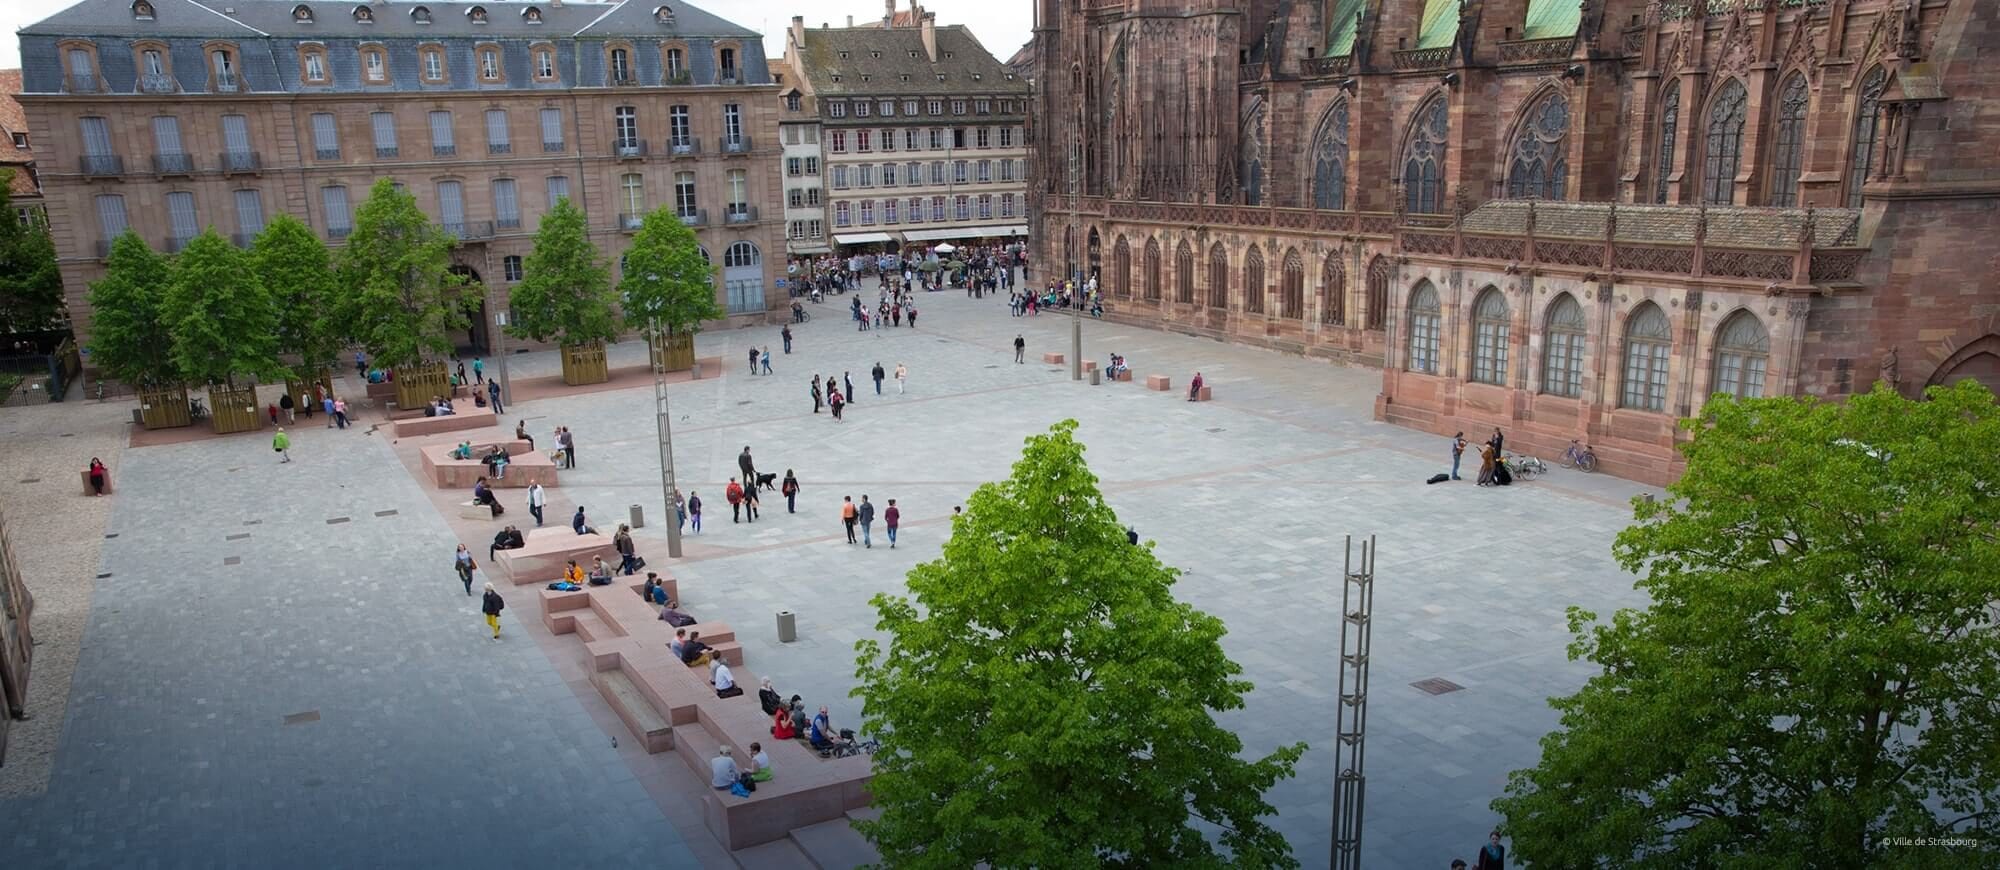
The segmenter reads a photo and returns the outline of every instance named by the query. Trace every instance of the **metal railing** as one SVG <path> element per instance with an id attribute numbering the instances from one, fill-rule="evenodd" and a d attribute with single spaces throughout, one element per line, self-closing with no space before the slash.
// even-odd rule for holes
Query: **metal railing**
<path id="1" fill-rule="evenodd" d="M 347 238 L 351 234 L 352 230 L 351 226 L 330 226 L 326 228 L 326 234 L 328 238 L 338 240 Z"/>
<path id="2" fill-rule="evenodd" d="M 341 149 L 337 147 L 331 148 L 315 148 L 315 159 L 324 161 L 339 160 L 341 157 Z"/>
<path id="3" fill-rule="evenodd" d="M 620 159 L 636 159 L 645 157 L 648 152 L 647 142 L 643 139 L 629 139 L 625 140 L 614 140 L 613 147 L 614 156 Z"/>
<path id="4" fill-rule="evenodd" d="M 191 174 L 195 168 L 190 155 L 183 153 L 172 153 L 152 155 L 152 163 L 155 174 L 164 175 L 174 174 L 183 175 Z"/>
<path id="5" fill-rule="evenodd" d="M 509 217 L 503 217 L 496 219 L 495 224 L 500 229 L 506 230 L 519 229 L 522 224 L 521 218 L 517 215 Z"/>
<path id="6" fill-rule="evenodd" d="M 718 84 L 733 85 L 739 83 L 739 70 L 735 68 L 723 68 L 719 70 L 719 75 Z"/>
<path id="7" fill-rule="evenodd" d="M 233 72 L 225 72 L 216 74 L 214 81 L 214 90 L 218 92 L 236 92 L 241 90 L 241 81 Z"/>
<path id="8" fill-rule="evenodd" d="M 692 155 L 701 153 L 700 138 L 690 136 L 670 140 L 671 153 L 678 155 Z"/>
<path id="9" fill-rule="evenodd" d="M 742 154 L 752 150 L 752 138 L 746 134 L 733 138 L 724 138 L 721 150 L 725 153 Z"/>
<path id="10" fill-rule="evenodd" d="M 664 84 L 671 85 L 686 85 L 692 83 L 692 73 L 685 70 L 667 72 L 664 78 Z"/>
<path id="11" fill-rule="evenodd" d="M 625 71 L 612 71 L 607 74 L 607 79 L 609 83 L 615 86 L 625 86 L 637 84 L 638 79 L 630 70 Z"/>
<path id="12" fill-rule="evenodd" d="M 488 155 L 506 155 L 511 154 L 511 143 L 488 143 Z"/>
<path id="13" fill-rule="evenodd" d="M 377 146 L 375 149 L 375 154 L 378 159 L 387 159 L 399 157 L 399 148 L 396 146 Z"/>
<path id="14" fill-rule="evenodd" d="M 730 204 L 725 211 L 725 219 L 727 224 L 742 224 L 753 223 L 757 221 L 757 207 L 746 204 Z"/>
<path id="15" fill-rule="evenodd" d="M 562 141 L 543 141 L 543 153 L 562 153 L 566 151 L 566 143 Z"/>
<path id="16" fill-rule="evenodd" d="M 706 211 L 698 209 L 690 213 L 682 213 L 677 216 L 685 226 L 694 227 L 705 226 L 707 223 Z"/>
<path id="17" fill-rule="evenodd" d="M 463 225 L 463 232 L 462 239 L 475 240 L 492 238 L 495 234 L 495 223 L 491 221 L 473 221 Z"/>
<path id="18" fill-rule="evenodd" d="M 434 144 L 432 147 L 434 157 L 452 157 L 457 155 L 455 144 Z"/>
<path id="19" fill-rule="evenodd" d="M 226 151 L 221 153 L 219 160 L 222 170 L 225 174 L 236 173 L 248 173 L 261 171 L 261 158 L 259 152 L 249 151 Z"/>
<path id="20" fill-rule="evenodd" d="M 122 157 L 115 155 L 94 155 L 86 154 L 81 157 L 80 161 L 82 174 L 89 176 L 113 176 L 125 174 Z"/>
<path id="21" fill-rule="evenodd" d="M 641 213 L 620 213 L 618 226 L 624 232 L 634 232 L 641 228 L 645 215 Z"/>
<path id="22" fill-rule="evenodd" d="M 179 91 L 178 83 L 171 77 L 163 74 L 146 74 L 139 77 L 137 84 L 137 90 L 142 93 L 155 94 L 171 94 Z"/>
<path id="23" fill-rule="evenodd" d="M 95 74 L 71 74 L 65 77 L 67 92 L 83 94 L 98 93 L 101 89 Z"/>

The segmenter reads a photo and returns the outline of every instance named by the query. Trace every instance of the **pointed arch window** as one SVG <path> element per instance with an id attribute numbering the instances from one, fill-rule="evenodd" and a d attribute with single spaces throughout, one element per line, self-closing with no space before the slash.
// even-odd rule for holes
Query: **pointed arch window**
<path id="1" fill-rule="evenodd" d="M 1573 398 L 1580 396 L 1582 367 L 1588 325 L 1581 307 L 1571 295 L 1564 293 L 1559 296 L 1549 310 L 1546 321 L 1542 380 L 1542 393 Z"/>
<path id="2" fill-rule="evenodd" d="M 1349 119 L 1348 102 L 1344 99 L 1336 102 L 1323 119 L 1314 141 L 1313 152 L 1314 170 L 1312 190 L 1314 208 L 1340 210 L 1345 208 L 1345 171 L 1349 145 Z"/>
<path id="3" fill-rule="evenodd" d="M 1242 204 L 1254 206 L 1262 204 L 1264 122 L 1265 114 L 1264 107 L 1259 103 L 1245 117 L 1239 141 L 1240 146 L 1238 173 Z"/>
<path id="4" fill-rule="evenodd" d="M 1862 83 L 1853 139 L 1853 149 L 1848 182 L 1847 205 L 1851 208 L 1859 208 L 1862 204 L 1862 189 L 1871 172 L 1880 132 L 1880 99 L 1886 80 L 1886 72 L 1879 66 L 1867 72 Z"/>
<path id="5" fill-rule="evenodd" d="M 1243 310 L 1249 313 L 1262 314 L 1264 310 L 1265 282 L 1265 270 L 1260 248 L 1253 243 L 1246 254 L 1244 270 L 1245 284 L 1245 299 Z"/>
<path id="6" fill-rule="evenodd" d="M 1402 181 L 1406 211 L 1412 213 L 1440 213 L 1443 208 L 1443 179 L 1449 134 L 1449 114 L 1444 96 L 1435 95 L 1413 116 L 1403 155 Z"/>
<path id="7" fill-rule="evenodd" d="M 1489 286 L 1474 301 L 1474 343 L 1472 380 L 1486 384 L 1504 385 L 1508 374 L 1509 330 L 1510 313 L 1504 296 L 1497 288 Z"/>
<path id="8" fill-rule="evenodd" d="M 1661 118 L 1657 150 L 1655 181 L 1655 202 L 1661 204 L 1668 203 L 1670 176 L 1674 173 L 1676 145 L 1680 107 L 1680 84 L 1677 79 L 1669 83 L 1662 100 Z"/>
<path id="9" fill-rule="evenodd" d="M 1160 246 L 1157 239 L 1149 239 L 1144 256 L 1145 280 L 1145 299 L 1149 301 L 1158 301 L 1162 294 L 1162 267 Z"/>
<path id="10" fill-rule="evenodd" d="M 1711 101 L 1707 115 L 1702 188 L 1703 202 L 1710 205 L 1728 205 L 1734 202 L 1735 182 L 1740 166 L 1741 148 L 1747 109 L 1747 93 L 1740 80 L 1732 79 L 1722 87 Z"/>
<path id="11" fill-rule="evenodd" d="M 1182 240 L 1177 247 L 1175 268 L 1176 282 L 1176 301 L 1183 304 L 1192 304 L 1195 299 L 1194 258 L 1192 250 L 1186 240 Z"/>
<path id="12" fill-rule="evenodd" d="M 1725 394 L 1738 398 L 1760 398 L 1765 396 L 1764 384 L 1769 354 L 1769 335 L 1762 323 L 1749 311 L 1739 311 L 1724 323 L 1717 336 L 1713 393 Z"/>
<path id="13" fill-rule="evenodd" d="M 1664 411 L 1672 346 L 1671 329 L 1667 316 L 1655 305 L 1648 302 L 1642 304 L 1628 319 L 1624 336 L 1622 389 L 1620 407 L 1655 412 Z"/>
<path id="14" fill-rule="evenodd" d="M 1438 296 L 1432 284 L 1427 279 L 1419 282 L 1411 294 L 1409 302 L 1408 349 L 1408 371 L 1436 374 L 1438 370 L 1438 349 L 1441 315 L 1441 309 Z"/>
<path id="15" fill-rule="evenodd" d="M 1772 180 L 1769 204 L 1775 207 L 1791 207 L 1797 205 L 1797 194 L 1803 159 L 1805 124 L 1809 96 L 1804 75 L 1796 72 L 1781 85 L 1778 103 L 1775 109 L 1775 135 L 1772 164 Z"/>
<path id="16" fill-rule="evenodd" d="M 1114 275 L 1110 282 L 1112 295 L 1122 298 L 1129 298 L 1132 263 L 1128 243 L 1121 234 L 1114 243 Z"/>
<path id="17" fill-rule="evenodd" d="M 1344 326 L 1344 269 L 1339 250 L 1327 256 L 1323 264 L 1319 300 L 1319 322 L 1323 325 Z"/>
<path id="18" fill-rule="evenodd" d="M 1560 200 L 1565 198 L 1567 170 L 1566 139 L 1570 118 L 1566 96 L 1557 90 L 1552 90 L 1531 107 L 1521 124 L 1512 148 L 1507 181 L 1508 198 Z"/>
<path id="19" fill-rule="evenodd" d="M 1378 256 L 1371 261 L 1367 276 L 1367 291 L 1366 328 L 1372 330 L 1384 330 L 1388 305 L 1389 289 L 1392 283 L 1394 268 L 1384 257 Z"/>
<path id="20" fill-rule="evenodd" d="M 1303 264 L 1296 250 L 1288 251 L 1283 262 L 1281 274 L 1280 316 L 1287 319 L 1303 320 L 1304 311 Z"/>
<path id="21" fill-rule="evenodd" d="M 1229 269 L 1227 252 L 1219 241 L 1210 248 L 1208 273 L 1208 307 L 1219 309 L 1227 309 L 1228 303 Z"/>

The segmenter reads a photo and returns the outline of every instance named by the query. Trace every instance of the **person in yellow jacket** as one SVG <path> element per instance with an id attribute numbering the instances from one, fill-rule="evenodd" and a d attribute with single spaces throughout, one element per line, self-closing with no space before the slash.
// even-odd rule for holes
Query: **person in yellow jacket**
<path id="1" fill-rule="evenodd" d="M 580 586 L 586 582 L 585 574 L 575 560 L 569 560 L 563 574 L 562 579 L 566 581 L 574 583 Z"/>

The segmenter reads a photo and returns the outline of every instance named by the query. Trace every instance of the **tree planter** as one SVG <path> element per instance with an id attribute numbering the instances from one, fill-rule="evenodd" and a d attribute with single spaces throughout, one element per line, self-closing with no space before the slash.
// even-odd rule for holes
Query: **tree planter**
<path id="1" fill-rule="evenodd" d="M 192 424 L 186 387 L 177 385 L 150 389 L 141 389 L 139 393 L 141 420 L 147 430 L 184 427 Z"/>
<path id="2" fill-rule="evenodd" d="M 578 345 L 565 345 L 561 347 L 562 376 L 564 384 L 572 386 L 603 383 L 609 379 L 605 345 L 601 341 Z"/>
<path id="3" fill-rule="evenodd" d="M 421 409 L 434 397 L 446 397 L 451 395 L 450 377 L 445 364 L 437 361 L 396 367 L 393 372 L 397 406 L 400 410 Z"/>
<path id="4" fill-rule="evenodd" d="M 214 432 L 224 434 L 256 430 L 262 425 L 255 386 L 247 386 L 233 389 L 225 385 L 212 385 L 208 387 L 210 415 Z"/>
<path id="5" fill-rule="evenodd" d="M 664 367 L 666 371 L 684 371 L 693 368 L 695 360 L 694 337 L 692 333 L 686 333 L 667 336 L 664 341 L 664 350 L 661 342 L 655 338 L 649 338 L 649 348 L 653 365 L 658 366 L 664 357 Z"/>

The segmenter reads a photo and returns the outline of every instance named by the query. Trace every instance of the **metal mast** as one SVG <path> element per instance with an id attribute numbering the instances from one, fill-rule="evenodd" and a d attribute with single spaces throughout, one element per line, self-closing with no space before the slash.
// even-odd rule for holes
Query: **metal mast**
<path id="1" fill-rule="evenodd" d="M 1330 866 L 1335 870 L 1361 870 L 1361 858 L 1365 781 L 1363 772 L 1376 544 L 1372 535 L 1361 546 L 1357 563 L 1353 537 L 1348 535 L 1343 576 L 1340 641 L 1340 671 L 1337 708 L 1336 771 L 1333 795 L 1333 841 Z"/>

